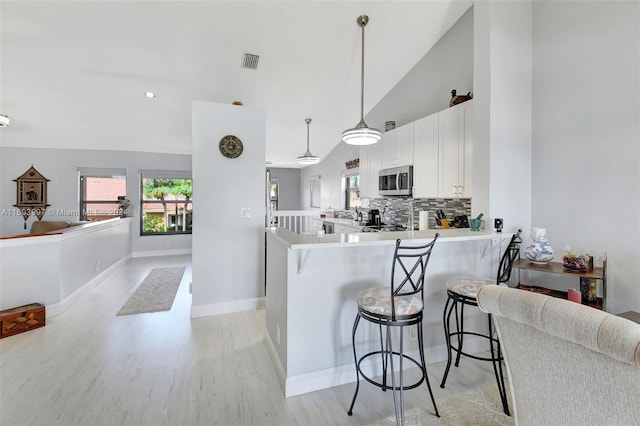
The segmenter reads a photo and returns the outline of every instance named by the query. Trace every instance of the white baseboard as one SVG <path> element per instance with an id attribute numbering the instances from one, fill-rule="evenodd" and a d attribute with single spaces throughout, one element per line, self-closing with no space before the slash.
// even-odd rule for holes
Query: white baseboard
<path id="1" fill-rule="evenodd" d="M 192 254 L 192 248 L 183 248 L 181 249 L 154 250 L 138 251 L 132 253 L 131 257 L 134 258 L 150 257 L 161 256 L 179 255 Z"/>
<path id="2" fill-rule="evenodd" d="M 80 287 L 62 301 L 54 304 L 46 305 L 46 312 L 47 316 L 53 316 L 60 315 L 84 297 L 89 292 L 95 288 L 105 280 L 117 268 L 129 260 L 130 256 L 127 255 L 109 267 Z"/>
<path id="3" fill-rule="evenodd" d="M 192 306 L 190 317 L 194 318 L 225 314 L 259 309 L 265 307 L 265 297 L 260 297 L 256 298 L 246 299 L 216 304 Z"/>
<path id="4" fill-rule="evenodd" d="M 265 332 L 265 337 L 272 361 L 278 373 L 281 384 L 283 383 L 285 397 L 290 397 L 332 387 L 354 382 L 356 378 L 355 363 L 350 363 L 345 365 L 284 378 L 285 372 L 276 353 L 269 336 Z M 428 365 L 448 360 L 446 344 L 427 348 L 425 355 Z M 464 339 L 464 351 L 470 353 L 480 353 L 488 350 L 486 339 L 476 337 Z M 361 367 L 369 377 L 375 377 L 380 375 L 381 371 L 377 362 L 373 358 L 361 364 Z M 419 359 L 419 355 L 417 350 L 406 353 L 415 359 Z"/>

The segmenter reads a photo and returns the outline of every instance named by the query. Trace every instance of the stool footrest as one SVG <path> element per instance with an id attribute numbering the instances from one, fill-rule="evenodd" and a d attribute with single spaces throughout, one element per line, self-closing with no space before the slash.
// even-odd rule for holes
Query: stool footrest
<path id="1" fill-rule="evenodd" d="M 358 371 L 366 381 L 384 390 L 393 390 L 393 386 L 381 383 L 367 376 L 362 370 L 360 364 L 369 357 L 374 356 L 388 356 L 390 352 L 385 350 L 378 350 L 365 354 L 358 360 L 357 365 Z M 406 354 L 401 354 L 393 350 L 392 354 L 399 357 L 400 356 L 410 361 L 420 369 L 421 374 L 419 380 L 412 384 L 403 386 L 402 390 L 414 389 L 424 382 L 424 374 L 421 363 L 413 358 Z M 400 386 L 396 386 L 395 390 L 400 390 Z"/>
<path id="2" fill-rule="evenodd" d="M 483 361 L 502 361 L 503 359 L 501 356 L 496 358 L 488 357 L 484 357 L 471 354 L 465 352 L 460 350 L 452 341 L 449 346 L 455 352 L 470 358 Z M 498 338 L 488 336 L 484 334 L 473 332 L 464 332 L 456 332 L 450 333 L 450 337 L 451 336 L 463 335 L 461 336 L 469 335 L 473 335 L 475 336 L 493 340 L 494 343 L 499 344 Z"/>

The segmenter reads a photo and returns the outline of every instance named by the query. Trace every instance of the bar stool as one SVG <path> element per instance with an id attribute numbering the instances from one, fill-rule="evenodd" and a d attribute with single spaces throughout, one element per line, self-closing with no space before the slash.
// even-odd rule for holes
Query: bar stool
<path id="1" fill-rule="evenodd" d="M 520 228 L 511 238 L 509 244 L 501 258 L 496 279 L 490 279 L 474 277 L 455 277 L 447 281 L 447 299 L 443 314 L 443 322 L 448 354 L 448 360 L 440 387 L 444 388 L 451 365 L 452 359 L 452 352 L 456 352 L 456 360 L 454 365 L 458 367 L 462 355 L 478 360 L 492 362 L 501 400 L 505 414 L 510 415 L 505 386 L 502 364 L 503 359 L 499 340 L 494 335 L 491 315 L 488 315 L 488 335 L 464 330 L 464 309 L 465 305 L 478 307 L 476 296 L 479 289 L 485 285 L 498 285 L 502 283 L 508 283 L 515 259 L 519 256 L 519 244 L 523 241 L 519 238 L 522 231 Z M 470 354 L 463 351 L 463 336 L 471 335 L 485 338 L 489 341 L 490 351 L 490 357 L 486 357 Z M 452 332 L 450 323 L 452 314 L 455 310 L 455 331 Z M 451 343 L 454 337 L 457 344 Z"/>
<path id="2" fill-rule="evenodd" d="M 391 286 L 383 288 L 371 288 L 360 293 L 357 299 L 358 310 L 353 327 L 352 336 L 353 350 L 356 369 L 356 389 L 347 415 L 352 415 L 360 384 L 360 376 L 370 383 L 385 391 L 391 388 L 393 395 L 396 423 L 404 425 L 404 390 L 416 388 L 424 381 L 427 385 L 436 416 L 439 415 L 428 377 L 424 353 L 422 323 L 424 306 L 423 300 L 424 277 L 434 244 L 440 234 L 436 234 L 432 241 L 420 246 L 412 246 L 402 245 L 400 239 L 396 240 L 391 273 Z M 378 324 L 380 339 L 380 349 L 366 354 L 358 358 L 355 341 L 357 328 L 361 319 Z M 403 352 L 403 336 L 404 328 L 416 324 L 420 361 L 416 360 Z M 382 380 L 377 381 L 367 376 L 361 369 L 362 362 L 379 354 L 382 370 Z M 415 383 L 405 384 L 403 378 L 403 362 L 405 358 L 421 369 L 421 377 Z M 399 346 L 397 350 L 393 348 L 391 334 L 392 327 L 399 328 Z M 394 355 L 399 358 L 399 368 L 397 374 L 394 370 Z M 387 373 L 390 368 L 391 386 L 387 382 Z M 386 327 L 386 336 L 383 340 L 383 327 Z M 396 373 L 399 377 L 396 385 Z"/>

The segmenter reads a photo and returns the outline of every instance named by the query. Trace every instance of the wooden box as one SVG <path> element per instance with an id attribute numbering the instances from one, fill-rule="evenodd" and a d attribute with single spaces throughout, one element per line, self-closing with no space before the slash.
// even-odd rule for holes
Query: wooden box
<path id="1" fill-rule="evenodd" d="M 37 328 L 45 326 L 46 321 L 45 314 L 45 305 L 38 303 L 35 303 L 6 310 L 0 311 L 0 338 L 2 338 Z"/>

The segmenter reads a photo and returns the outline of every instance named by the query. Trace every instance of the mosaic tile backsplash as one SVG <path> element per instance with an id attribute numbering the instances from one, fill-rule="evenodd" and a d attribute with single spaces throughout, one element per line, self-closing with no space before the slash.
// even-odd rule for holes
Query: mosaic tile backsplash
<path id="1" fill-rule="evenodd" d="M 429 212 L 429 228 L 436 228 L 435 215 L 435 210 L 442 209 L 446 214 L 447 218 L 451 218 L 461 215 L 471 216 L 471 198 L 421 198 L 399 197 L 387 197 L 383 198 L 373 198 L 369 200 L 369 209 L 379 209 L 382 214 L 386 206 L 389 210 L 390 221 L 392 225 L 405 225 L 408 221 L 409 203 L 412 202 L 414 206 L 414 223 L 417 228 L 418 224 L 419 212 L 424 210 Z"/>

